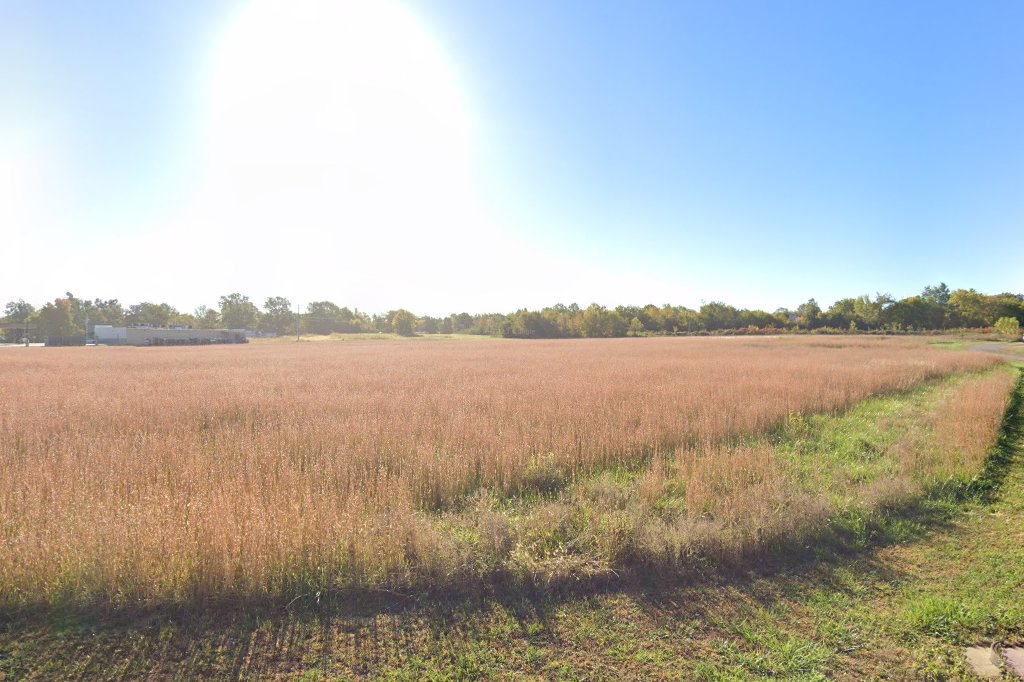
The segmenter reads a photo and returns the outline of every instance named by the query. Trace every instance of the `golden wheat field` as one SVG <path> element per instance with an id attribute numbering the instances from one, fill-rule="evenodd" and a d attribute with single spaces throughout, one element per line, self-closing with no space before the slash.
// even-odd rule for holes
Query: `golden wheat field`
<path id="1" fill-rule="evenodd" d="M 0 604 L 173 601 L 222 596 L 286 597 L 308 590 L 433 587 L 512 576 L 545 579 L 594 575 L 635 563 L 671 566 L 699 552 L 724 555 L 803 528 L 828 514 L 829 495 L 814 492 L 814 467 L 782 460 L 770 436 L 815 413 L 836 413 L 872 396 L 904 392 L 951 375 L 967 376 L 939 392 L 921 428 L 894 446 L 891 463 L 861 492 L 880 499 L 981 465 L 1006 406 L 1014 379 L 986 355 L 935 349 L 914 340 L 864 338 L 650 339 L 544 341 L 279 343 L 236 347 L 35 349 L 0 353 Z"/>

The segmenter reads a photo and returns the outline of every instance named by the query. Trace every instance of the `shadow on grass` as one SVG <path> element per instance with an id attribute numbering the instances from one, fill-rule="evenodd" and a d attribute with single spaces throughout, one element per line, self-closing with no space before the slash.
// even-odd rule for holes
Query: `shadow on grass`
<path id="1" fill-rule="evenodd" d="M 453 638 L 480 639 L 479 621 L 484 614 L 504 613 L 510 620 L 509 637 L 527 640 L 552 631 L 548 621 L 571 601 L 594 606 L 604 597 L 624 595 L 654 619 L 714 621 L 734 603 L 768 606 L 816 589 L 850 594 L 858 576 L 876 584 L 899 582 L 903 574 L 878 559 L 879 550 L 890 545 L 917 542 L 956 523 L 969 503 L 991 504 L 1018 454 L 1017 447 L 1024 433 L 1024 373 L 1022 369 L 997 442 L 981 474 L 966 486 L 939 486 L 904 504 L 865 515 L 843 515 L 803 538 L 770 546 L 728 564 L 696 560 L 685 570 L 634 566 L 622 574 L 578 582 L 541 586 L 497 579 L 487 584 L 409 595 L 382 590 L 301 596 L 289 602 L 238 598 L 131 609 L 35 607 L 0 614 L 0 672 L 17 679 L 46 664 L 80 676 L 117 676 L 101 667 L 103 659 L 119 659 L 124 678 L 142 675 L 239 678 L 255 674 L 254 664 L 268 666 L 277 673 L 315 668 L 343 658 L 354 675 L 370 675 L 383 664 L 381 647 L 402 650 L 424 641 L 444 642 Z M 480 659 L 443 660 L 473 677 Z"/>

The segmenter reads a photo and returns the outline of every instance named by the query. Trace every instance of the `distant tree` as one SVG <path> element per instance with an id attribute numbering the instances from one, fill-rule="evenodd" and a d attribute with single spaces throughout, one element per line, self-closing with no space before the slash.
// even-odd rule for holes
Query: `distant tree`
<path id="1" fill-rule="evenodd" d="M 922 292 L 921 297 L 930 302 L 942 306 L 946 306 L 950 300 L 951 293 L 948 287 L 944 282 L 940 282 L 936 287 L 926 286 Z"/>
<path id="2" fill-rule="evenodd" d="M 952 324 L 954 319 L 954 312 L 950 306 L 951 292 L 948 287 L 944 282 L 940 282 L 937 286 L 927 286 L 922 290 L 921 298 L 931 306 L 939 311 L 938 320 L 934 328 L 939 328 L 944 329 Z"/>
<path id="3" fill-rule="evenodd" d="M 542 312 L 538 312 L 522 309 L 509 316 L 499 327 L 497 334 L 504 337 L 525 338 L 556 338 L 564 334 L 550 317 L 545 316 Z"/>
<path id="4" fill-rule="evenodd" d="M 259 327 L 261 331 L 266 331 L 278 334 L 283 334 L 294 330 L 295 326 L 296 314 L 287 298 L 281 297 L 268 297 L 264 305 L 264 312 L 259 321 Z"/>
<path id="5" fill-rule="evenodd" d="M 583 336 L 594 338 L 620 337 L 625 335 L 629 325 L 619 312 L 607 309 L 597 303 L 593 303 L 580 313 L 579 328 Z"/>
<path id="6" fill-rule="evenodd" d="M 466 332 L 473 327 L 475 322 L 472 316 L 464 312 L 457 314 L 452 314 L 450 318 L 452 321 L 452 333 L 462 333 Z"/>
<path id="7" fill-rule="evenodd" d="M 90 334 L 96 324 L 103 325 L 119 326 L 124 324 L 126 314 L 124 309 L 117 299 L 113 299 L 105 300 L 97 298 L 91 302 L 85 301 L 83 305 L 88 316 Z"/>
<path id="8" fill-rule="evenodd" d="M 86 302 L 76 297 L 72 292 L 68 291 L 63 298 L 68 301 L 71 309 L 72 318 L 76 326 L 80 329 L 85 329 L 87 322 L 87 315 L 85 307 Z"/>
<path id="9" fill-rule="evenodd" d="M 414 329 L 416 322 L 416 317 L 411 313 L 403 309 L 399 309 L 392 314 L 391 319 L 391 329 L 393 332 L 403 336 L 410 336 L 414 335 Z"/>
<path id="10" fill-rule="evenodd" d="M 170 326 L 172 319 L 178 315 L 178 311 L 168 304 L 164 303 L 157 304 L 148 302 L 130 305 L 124 318 L 126 324 L 159 327 Z"/>
<path id="11" fill-rule="evenodd" d="M 648 304 L 641 309 L 635 317 L 640 321 L 645 331 L 656 332 L 671 331 L 670 327 L 666 329 L 666 318 L 671 316 L 672 311 L 671 306 L 666 305 L 664 310 L 653 304 Z"/>
<path id="12" fill-rule="evenodd" d="M 44 336 L 68 337 L 83 333 L 82 328 L 76 325 L 70 300 L 66 298 L 58 298 L 42 307 L 36 314 L 36 323 L 40 333 Z"/>
<path id="13" fill-rule="evenodd" d="M 1024 302 L 1019 295 L 1008 293 L 1003 293 L 987 297 L 988 308 L 993 319 L 1005 317 L 1012 317 L 1016 319 L 1020 322 L 1024 323 Z"/>
<path id="14" fill-rule="evenodd" d="M 24 322 L 31 314 L 35 312 L 35 307 L 21 299 L 17 301 L 11 301 L 6 304 L 4 310 L 4 318 L 9 322 Z"/>
<path id="15" fill-rule="evenodd" d="M 605 319 L 607 312 L 606 308 L 596 303 L 593 303 L 578 314 L 580 318 L 579 327 L 581 334 L 586 337 L 601 337 L 605 335 Z"/>
<path id="16" fill-rule="evenodd" d="M 30 319 L 34 320 L 36 315 L 35 307 L 21 299 L 17 301 L 12 301 L 7 303 L 4 308 L 3 320 L 8 323 L 22 323 L 26 326 L 20 329 L 7 329 L 8 339 L 19 340 L 24 336 L 33 336 L 27 329 L 27 323 Z"/>
<path id="17" fill-rule="evenodd" d="M 739 312 L 735 307 L 721 302 L 715 301 L 702 305 L 698 314 L 698 318 L 700 323 L 703 328 L 710 331 L 732 329 L 736 329 L 739 325 Z"/>
<path id="18" fill-rule="evenodd" d="M 306 311 L 303 316 L 305 329 L 310 333 L 324 335 L 329 334 L 337 330 L 341 308 L 332 302 L 328 301 L 312 301 L 306 307 Z"/>
<path id="19" fill-rule="evenodd" d="M 867 295 L 856 298 L 854 302 L 854 309 L 859 322 L 867 329 L 874 329 L 879 327 L 883 323 L 882 314 L 885 309 L 894 302 L 892 298 L 889 294 L 877 294 L 873 302 Z"/>
<path id="20" fill-rule="evenodd" d="M 643 313 L 642 308 L 634 305 L 619 305 L 613 309 L 627 321 L 627 328 L 629 323 L 633 317 L 637 317 Z"/>
<path id="21" fill-rule="evenodd" d="M 855 299 L 851 298 L 844 298 L 834 302 L 827 312 L 823 314 L 822 321 L 825 326 L 840 328 L 849 328 L 856 331 L 856 322 L 857 316 L 856 312 Z"/>
<path id="22" fill-rule="evenodd" d="M 508 327 L 509 321 L 509 317 L 502 314 L 483 314 L 473 317 L 473 325 L 464 332 L 468 334 L 498 336 L 503 335 Z"/>
<path id="23" fill-rule="evenodd" d="M 1000 334 L 1011 338 L 1015 340 L 1021 338 L 1021 326 L 1019 321 L 1014 317 L 1002 317 L 997 320 L 994 325 L 995 331 Z"/>
<path id="24" fill-rule="evenodd" d="M 200 305 L 194 310 L 193 315 L 196 320 L 196 327 L 203 329 L 215 329 L 220 327 L 220 318 L 218 310 L 204 305 Z"/>
<path id="25" fill-rule="evenodd" d="M 605 322 L 605 337 L 620 337 L 625 336 L 628 328 L 628 321 L 616 311 L 613 310 L 608 312 Z"/>
<path id="26" fill-rule="evenodd" d="M 762 329 L 782 326 L 777 317 L 765 311 L 759 310 L 748 310 L 744 309 L 739 311 L 738 318 L 738 326 L 741 327 Z"/>
<path id="27" fill-rule="evenodd" d="M 912 296 L 896 302 L 885 310 L 883 314 L 886 324 L 899 328 L 930 329 L 939 329 L 944 326 L 945 318 L 945 307 L 937 303 L 932 299 L 927 299 L 921 296 Z"/>
<path id="28" fill-rule="evenodd" d="M 508 315 L 497 313 L 478 314 L 454 313 L 445 318 L 419 317 L 401 309 L 371 316 L 327 301 L 314 301 L 304 308 L 300 325 L 309 332 L 322 333 L 369 331 L 392 332 L 411 316 L 412 330 L 425 333 L 464 333 L 482 335 L 504 335 L 527 338 L 582 337 L 779 328 L 892 329 L 945 329 L 951 326 L 989 327 L 1001 318 L 1014 318 L 1024 327 L 1024 295 L 1012 293 L 984 294 L 972 289 L 951 290 L 942 282 L 934 286 L 925 286 L 920 295 L 898 300 L 887 294 L 839 299 L 824 313 L 813 297 L 793 311 L 780 308 L 771 313 L 760 310 L 738 309 L 721 301 L 704 302 L 698 311 L 668 304 L 621 305 L 611 310 L 595 303 L 583 310 L 576 304 L 558 304 L 535 311 L 522 309 Z M 221 297 L 219 310 L 201 306 L 193 314 L 181 313 L 167 303 L 141 302 L 124 309 L 117 299 L 81 299 L 68 292 L 61 298 L 70 310 L 74 329 L 92 331 L 93 326 L 126 324 L 158 326 L 183 325 L 204 328 L 223 326 L 287 333 L 293 331 L 296 320 L 289 301 L 283 297 L 267 298 L 264 313 L 245 296 L 235 293 Z M 23 300 L 7 302 L 1 319 L 9 324 L 28 321 L 29 328 L 37 322 L 41 313 Z M 47 305 L 46 320 L 56 321 L 56 301 Z M 43 335 L 29 330 L 29 337 Z"/>
<path id="29" fill-rule="evenodd" d="M 698 330 L 700 327 L 700 319 L 697 311 L 683 307 L 673 308 L 667 306 L 662 309 L 664 330 L 670 332 L 689 332 Z"/>
<path id="30" fill-rule="evenodd" d="M 441 324 L 441 320 L 434 317 L 426 316 L 418 319 L 416 323 L 416 331 L 419 332 L 429 334 L 435 334 L 439 332 Z"/>
<path id="31" fill-rule="evenodd" d="M 994 320 L 989 309 L 987 297 L 973 289 L 958 289 L 951 293 L 948 303 L 951 308 L 954 324 L 964 327 L 980 327 L 992 324 Z"/>
<path id="32" fill-rule="evenodd" d="M 576 317 L 579 313 L 579 307 L 573 303 L 570 307 L 563 304 L 557 304 L 541 310 L 541 315 L 553 327 L 555 335 L 559 337 L 572 337 L 580 335 L 579 328 Z"/>
<path id="33" fill-rule="evenodd" d="M 815 299 L 811 298 L 796 309 L 798 325 L 806 329 L 811 329 L 819 326 L 819 322 L 821 315 L 821 309 Z"/>
<path id="34" fill-rule="evenodd" d="M 220 298 L 220 313 L 222 325 L 230 329 L 257 329 L 259 321 L 259 311 L 255 305 L 250 302 L 249 298 L 238 293 L 233 293 Z"/>
<path id="35" fill-rule="evenodd" d="M 795 325 L 798 316 L 795 312 L 784 307 L 779 307 L 772 314 L 780 323 L 780 327 L 785 328 L 789 328 Z"/>
<path id="36" fill-rule="evenodd" d="M 369 329 L 373 323 L 366 320 L 364 315 L 356 313 L 346 307 L 340 307 L 329 301 L 313 301 L 307 307 L 304 316 L 304 325 L 309 332 L 317 334 L 328 334 L 336 332 L 341 332 L 345 333 L 363 331 Z M 381 327 L 376 331 L 390 331 L 390 317 L 380 319 Z"/>

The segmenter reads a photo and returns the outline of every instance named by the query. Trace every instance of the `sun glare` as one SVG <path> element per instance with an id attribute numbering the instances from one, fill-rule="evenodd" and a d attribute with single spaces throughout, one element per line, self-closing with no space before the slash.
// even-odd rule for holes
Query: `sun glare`
<path id="1" fill-rule="evenodd" d="M 280 234 L 282 230 L 323 246 L 325 251 L 341 248 L 349 255 L 401 244 L 411 267 L 431 252 L 470 243 L 478 222 L 471 172 L 473 140 L 472 119 L 451 60 L 423 23 L 402 5 L 379 0 L 252 0 L 239 8 L 226 25 L 212 55 L 205 84 L 204 179 L 198 219 L 229 233 L 243 227 L 247 234 Z"/>

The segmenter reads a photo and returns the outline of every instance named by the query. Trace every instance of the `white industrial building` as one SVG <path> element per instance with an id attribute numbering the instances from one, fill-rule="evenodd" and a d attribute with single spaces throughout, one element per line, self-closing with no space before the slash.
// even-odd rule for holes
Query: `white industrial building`
<path id="1" fill-rule="evenodd" d="M 149 327 L 115 327 L 111 325 L 95 325 L 94 330 L 94 338 L 97 344 L 144 346 L 224 344 L 247 343 L 246 329 L 200 329 Z"/>

